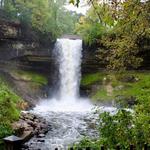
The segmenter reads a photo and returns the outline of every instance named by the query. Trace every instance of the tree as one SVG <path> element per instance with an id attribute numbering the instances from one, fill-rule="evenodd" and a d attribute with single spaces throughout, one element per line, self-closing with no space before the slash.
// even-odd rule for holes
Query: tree
<path id="1" fill-rule="evenodd" d="M 103 34 L 104 36 L 106 32 L 109 31 L 114 24 L 115 22 L 111 14 L 112 10 L 107 4 L 105 5 L 99 5 L 96 1 L 94 4 L 94 8 L 92 5 L 91 7 L 88 11 L 86 16 L 81 16 L 79 22 L 76 26 L 76 32 L 81 35 L 86 43 L 90 45 L 98 44 L 98 42 L 102 37 Z M 99 14 L 101 15 L 98 15 Z"/>
<path id="2" fill-rule="evenodd" d="M 70 0 L 69 2 L 77 6 L 78 8 L 80 1 L 81 0 Z"/>
<path id="3" fill-rule="evenodd" d="M 128 0 L 122 3 L 119 3 L 115 1 L 113 5 L 103 4 L 98 3 L 98 0 L 92 0 L 93 4 L 90 9 L 86 16 L 81 18 L 79 23 L 77 25 L 77 31 L 85 40 L 85 41 L 91 45 L 96 43 L 99 53 L 98 57 L 103 60 L 109 69 L 117 70 L 131 68 L 136 68 L 140 66 L 143 60 L 140 53 L 144 52 L 144 42 L 150 40 L 150 21 L 149 17 L 150 11 L 150 1 L 142 2 L 139 0 Z"/>
<path id="4" fill-rule="evenodd" d="M 109 63 L 108 68 L 120 70 L 121 69 L 125 69 L 129 67 L 131 67 L 135 68 L 139 67 L 142 61 L 142 57 L 139 54 L 143 49 L 141 44 L 142 40 L 147 39 L 145 38 L 150 38 L 149 34 L 150 32 L 150 21 L 149 16 L 150 8 L 149 10 L 150 2 L 143 3 L 138 0 L 128 0 L 122 4 L 122 9 L 119 10 L 117 22 L 116 26 L 114 26 L 112 31 L 107 34 L 107 36 L 103 36 L 102 42 L 105 47 L 104 53 L 105 53 L 106 58 L 105 60 Z"/>
<path id="5" fill-rule="evenodd" d="M 20 0 L 4 0 L 4 10 L 9 13 L 10 18 L 21 21 L 22 23 L 27 24 L 33 27 L 34 30 L 42 33 L 47 35 L 47 33 L 51 34 L 53 38 L 54 39 L 59 36 L 63 34 L 67 31 L 67 33 L 73 33 L 74 29 L 75 23 L 78 19 L 78 15 L 75 13 L 71 13 L 67 11 L 64 7 L 66 0 L 28 0 L 24 1 Z"/>

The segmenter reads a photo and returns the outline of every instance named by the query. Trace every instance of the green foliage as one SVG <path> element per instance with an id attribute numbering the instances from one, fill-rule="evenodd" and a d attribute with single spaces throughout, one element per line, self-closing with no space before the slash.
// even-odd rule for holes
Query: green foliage
<path id="1" fill-rule="evenodd" d="M 76 32 L 83 37 L 84 41 L 88 44 L 90 45 L 97 44 L 99 39 L 103 38 L 102 37 L 102 35 L 105 35 L 110 29 L 111 31 L 111 27 L 114 23 L 114 21 L 110 13 L 110 7 L 107 6 L 109 5 L 99 6 L 97 2 L 93 4 L 94 6 L 95 7 L 91 7 L 87 13 L 87 16 L 81 17 L 78 24 L 76 26 Z M 100 17 L 99 15 L 100 13 Z"/>
<path id="2" fill-rule="evenodd" d="M 130 66 L 134 68 L 135 68 L 139 67 L 142 61 L 142 58 L 138 55 L 140 51 L 142 51 L 141 45 L 141 41 L 145 38 L 150 38 L 149 35 L 150 24 L 149 19 L 147 19 L 149 16 L 148 11 L 149 13 L 149 2 L 145 3 L 142 3 L 138 0 L 133 0 L 135 1 L 128 0 L 122 4 L 122 8 L 123 9 L 119 10 L 119 13 L 116 26 L 114 26 L 112 32 L 107 33 L 107 36 L 104 36 L 102 42 L 105 47 L 107 50 L 105 54 L 107 55 L 108 65 L 109 63 L 108 68 L 120 70 L 121 69 L 125 69 Z"/>
<path id="3" fill-rule="evenodd" d="M 71 2 L 72 4 L 77 6 L 78 8 L 80 1 L 81 0 L 69 0 L 70 4 Z"/>
<path id="4" fill-rule="evenodd" d="M 129 112 L 124 110 L 120 110 L 114 115 L 110 115 L 110 114 L 106 112 L 102 114 L 100 114 L 100 119 L 99 130 L 101 138 L 102 138 L 101 141 L 103 144 L 103 145 L 108 146 L 108 144 L 110 148 L 114 148 L 115 150 L 116 145 L 120 145 L 121 147 L 121 149 L 127 149 L 131 143 L 134 144 L 134 140 L 133 129 L 133 123 L 132 114 Z M 110 132 L 111 130 L 111 134 Z"/>
<path id="5" fill-rule="evenodd" d="M 3 79 L 0 79 L 0 139 L 12 133 L 13 132 L 11 128 L 11 123 L 18 119 L 19 117 L 20 112 L 18 107 L 17 104 L 17 103 L 22 100 L 15 94 L 10 89 L 6 84 L 6 83 L 1 80 Z"/>
<path id="6" fill-rule="evenodd" d="M 82 85 L 84 86 L 96 83 L 98 80 L 98 82 L 102 82 L 103 79 L 105 75 L 105 73 L 95 73 L 93 74 L 89 74 L 82 77 L 81 84 Z"/>
<path id="7" fill-rule="evenodd" d="M 102 87 L 100 88 L 94 93 L 93 94 L 92 96 L 91 94 L 91 99 L 95 101 L 104 103 L 111 102 L 116 99 L 115 98 L 113 95 L 109 95 L 105 88 L 103 87 Z"/>
<path id="8" fill-rule="evenodd" d="M 136 145 L 136 150 L 141 150 L 145 143 L 146 143 L 150 142 L 149 129 L 150 125 L 149 123 L 150 119 L 149 114 L 150 116 L 149 111 L 145 111 L 144 113 L 142 109 L 136 109 L 140 107 L 140 105 L 137 105 L 135 110 L 134 113 L 128 110 L 122 109 L 118 110 L 115 115 L 107 112 L 101 113 L 99 114 L 99 118 L 97 122 L 98 124 L 99 138 L 94 140 L 86 138 L 81 141 L 79 145 L 79 147 L 84 147 L 89 146 L 94 149 L 98 148 L 101 144 L 102 145 L 111 150 L 117 149 L 115 148 L 118 144 L 122 150 L 129 149 L 129 145 L 134 144 L 132 145 Z"/>
<path id="9" fill-rule="evenodd" d="M 150 22 L 149 18 L 150 6 L 150 1 L 144 2 L 140 2 L 140 0 L 128 0 L 122 3 L 118 3 L 115 7 L 114 5 L 110 6 L 107 4 L 102 4 L 104 5 L 99 4 L 97 0 L 94 0 L 90 9 L 85 17 L 80 18 L 80 20 L 76 27 L 77 33 L 81 35 L 87 44 L 92 45 L 96 45 L 99 50 L 99 58 L 104 61 L 107 65 L 108 69 L 113 70 L 124 70 L 129 67 L 136 68 L 140 66 L 143 60 L 140 54 L 144 52 L 144 46 L 149 45 L 148 41 L 147 43 L 142 42 L 146 39 L 150 40 Z"/>
<path id="10" fill-rule="evenodd" d="M 20 0 L 16 0 L 14 4 L 12 0 L 5 0 L 4 3 L 4 10 L 8 12 L 11 18 L 13 18 L 22 22 L 30 26 L 31 25 L 35 30 L 40 32 L 44 34 L 48 33 L 49 34 L 55 39 L 57 37 L 65 33 L 70 33 L 71 35 L 74 31 L 75 23 L 78 19 L 78 15 L 75 13 L 68 12 L 64 7 L 64 5 L 66 1 L 64 0 L 35 0 L 29 1 L 31 0 L 24 1 Z"/>
<path id="11" fill-rule="evenodd" d="M 4 148 L 4 144 L 1 144 L 0 142 L 0 149 L 2 150 L 6 150 Z"/>
<path id="12" fill-rule="evenodd" d="M 100 142 L 99 141 L 95 139 L 94 141 L 94 139 L 92 140 L 86 137 L 82 139 L 79 144 L 74 144 L 73 148 L 75 149 L 73 150 L 77 150 L 81 148 L 81 149 L 84 148 L 89 147 L 93 150 L 97 150 L 100 149 Z"/>
<path id="13" fill-rule="evenodd" d="M 103 40 L 108 49 L 110 49 L 111 50 L 107 51 L 107 58 L 108 62 L 106 62 L 110 65 L 106 66 L 109 68 L 107 69 L 118 70 L 124 70 L 128 67 L 130 66 L 134 68 L 138 68 L 143 60 L 143 59 L 137 56 L 139 50 L 136 43 L 133 38 L 133 37 L 126 36 L 122 35 L 125 37 L 120 38 L 120 37 L 118 38 L 113 41 L 112 41 L 111 37 L 110 39 L 104 38 Z M 101 55 L 100 57 L 102 57 Z"/>
<path id="14" fill-rule="evenodd" d="M 132 145 L 136 145 L 136 150 L 141 150 L 145 143 L 150 143 L 150 108 L 150 76 L 149 72 L 135 72 L 131 71 L 133 72 L 126 72 L 117 74 L 115 73 L 108 73 L 104 75 L 104 72 L 103 75 L 104 77 L 109 84 L 110 81 L 115 90 L 113 91 L 113 95 L 116 96 L 120 95 L 127 96 L 127 97 L 131 96 L 136 98 L 136 103 L 132 108 L 132 110 L 127 108 L 122 108 L 118 109 L 115 113 L 110 113 L 106 112 L 102 113 L 98 110 L 96 111 L 99 115 L 99 117 L 97 121 L 97 129 L 99 133 L 99 138 L 95 139 L 92 139 L 92 137 L 88 138 L 85 137 L 79 144 L 75 144 L 75 146 L 83 147 L 87 147 L 88 146 L 95 150 L 99 149 L 100 145 L 104 145 L 107 149 L 113 150 L 117 148 L 116 147 L 118 144 L 122 150 L 124 150 L 129 149 L 129 145 L 134 144 Z M 123 88 L 115 88 L 119 86 L 122 84 Z"/>
<path id="15" fill-rule="evenodd" d="M 137 145 L 138 148 L 136 149 L 141 149 L 141 146 L 145 144 L 143 143 L 149 143 L 150 141 L 149 131 L 150 127 L 149 120 L 150 122 L 150 116 L 149 118 L 150 113 L 149 109 L 150 103 L 149 97 L 146 97 L 145 95 L 144 99 L 141 97 L 139 97 L 138 101 L 139 103 L 135 106 L 134 113 L 129 112 L 125 110 L 119 110 L 117 114 L 115 115 L 111 115 L 109 114 L 102 116 L 99 117 L 102 118 L 102 122 L 100 125 L 100 132 L 102 136 L 102 137 L 106 138 L 111 136 L 111 133 L 115 140 L 115 136 L 117 142 L 113 143 L 114 144 L 126 145 L 129 144 L 133 144 Z M 113 123 L 117 124 L 115 126 L 115 128 L 109 128 Z M 121 136 L 119 137 L 117 139 L 117 136 Z M 109 141 L 110 144 L 112 142 L 110 141 Z M 128 143 L 125 143 L 123 142 L 127 142 Z M 106 141 L 108 142 L 108 139 Z M 103 124 L 104 126 L 101 125 Z M 107 134 L 110 133 L 109 135 Z"/>
<path id="16" fill-rule="evenodd" d="M 124 86 L 124 88 L 119 91 L 114 91 L 116 96 L 117 94 L 119 95 L 132 96 L 136 97 L 144 95 L 148 93 L 149 93 L 150 89 L 150 75 L 147 71 L 147 73 L 131 73 L 130 76 L 132 76 L 136 78 L 137 78 L 138 81 L 132 82 L 119 82 L 118 85 L 119 85 L 123 84 Z M 129 76 L 129 74 L 127 75 L 126 73 L 126 76 Z"/>
<path id="17" fill-rule="evenodd" d="M 13 132 L 11 128 L 11 126 L 6 123 L 7 124 L 0 124 L 0 142 L 1 140 L 1 139 L 8 135 L 12 134 Z"/>
<path id="18" fill-rule="evenodd" d="M 3 8 L 1 5 L 2 9 L 3 9 L 7 12 L 9 13 L 7 13 L 8 15 L 8 16 L 15 20 L 16 18 L 16 7 L 15 9 L 14 4 L 12 0 L 4 0 L 3 4 L 4 2 Z"/>
<path id="19" fill-rule="evenodd" d="M 80 18 L 80 20 L 79 24 L 76 25 L 76 32 L 84 38 L 84 41 L 90 45 L 98 43 L 97 42 L 97 38 L 101 37 L 101 36 L 105 30 L 104 27 L 97 23 L 95 23 L 91 21 L 87 21 L 86 19 L 82 18 Z"/>

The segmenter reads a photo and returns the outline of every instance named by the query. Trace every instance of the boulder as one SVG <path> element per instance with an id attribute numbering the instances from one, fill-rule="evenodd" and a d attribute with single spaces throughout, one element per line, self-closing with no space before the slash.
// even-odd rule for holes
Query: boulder
<path id="1" fill-rule="evenodd" d="M 47 132 L 51 129 L 50 126 L 46 120 L 42 118 L 30 113 L 22 112 L 20 119 L 20 120 L 14 123 L 13 124 L 12 126 L 15 131 L 16 135 L 23 138 L 28 139 L 32 137 L 33 136 L 38 136 L 36 137 L 40 138 L 44 137 Z"/>

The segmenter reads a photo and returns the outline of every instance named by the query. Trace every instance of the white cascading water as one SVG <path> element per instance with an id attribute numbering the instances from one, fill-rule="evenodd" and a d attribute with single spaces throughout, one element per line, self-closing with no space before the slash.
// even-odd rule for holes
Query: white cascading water
<path id="1" fill-rule="evenodd" d="M 67 99 L 74 100 L 78 98 L 79 94 L 79 87 L 81 72 L 80 74 L 81 58 L 82 44 L 82 40 L 78 39 L 77 40 L 63 39 L 58 39 L 56 45 L 56 49 L 58 52 L 59 69 L 60 75 L 60 99 L 63 100 Z"/>
<path id="2" fill-rule="evenodd" d="M 60 38 L 62 39 L 57 39 L 57 41 L 55 47 L 55 51 L 57 59 L 59 66 L 59 87 L 57 95 L 54 98 L 43 101 L 35 108 L 43 112 L 43 111 L 68 112 L 81 112 L 90 111 L 93 106 L 88 99 L 86 99 L 80 98 L 79 93 L 79 89 L 81 74 L 81 68 L 82 48 L 82 41 L 83 40 L 79 39 L 74 40 L 65 38 Z"/>

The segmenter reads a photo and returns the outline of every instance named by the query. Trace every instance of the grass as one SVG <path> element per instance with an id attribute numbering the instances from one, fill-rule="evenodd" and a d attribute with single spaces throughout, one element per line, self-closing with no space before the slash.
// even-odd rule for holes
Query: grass
<path id="1" fill-rule="evenodd" d="M 94 83 L 102 81 L 105 75 L 104 73 L 93 73 L 95 74 L 90 74 L 83 76 L 81 81 L 81 85 L 85 85 L 83 86 L 94 84 Z"/>
<path id="2" fill-rule="evenodd" d="M 98 101 L 98 100 L 102 102 L 108 101 L 106 102 L 111 101 L 115 98 L 113 96 L 109 96 L 107 92 L 104 88 L 102 88 L 99 90 L 92 96 L 91 97 L 94 101 Z"/>
<path id="3" fill-rule="evenodd" d="M 93 74 L 91 74 L 84 76 L 81 82 L 82 85 L 87 86 L 91 86 L 98 83 L 98 86 L 100 86 L 90 94 L 91 99 L 95 100 L 96 101 L 102 101 L 100 102 L 107 101 L 117 100 L 118 96 L 124 97 L 124 99 L 128 99 L 132 97 L 134 97 L 136 98 L 143 95 L 148 94 L 150 95 L 150 72 L 145 72 L 131 71 L 127 71 L 129 72 L 119 73 L 110 73 L 100 72 Z M 110 93 L 109 95 L 106 86 L 107 88 L 108 83 L 111 85 L 113 90 L 112 91 L 111 96 Z M 125 79 L 132 78 L 133 76 L 133 82 L 131 79 L 131 81 L 129 80 L 125 81 Z M 105 83 L 104 81 L 105 78 Z"/>
<path id="4" fill-rule="evenodd" d="M 35 82 L 42 85 L 46 85 L 48 82 L 47 78 L 43 75 L 35 73 L 36 72 L 26 71 L 18 70 L 20 71 L 16 70 L 18 71 L 13 71 L 13 75 L 17 77 L 18 78 L 19 78 L 23 80 L 34 82 Z"/>
<path id="5" fill-rule="evenodd" d="M 20 110 L 18 106 L 18 105 L 22 100 L 19 96 L 14 93 L 6 83 L 5 81 L 4 83 L 4 77 L 3 79 L 0 75 L 0 145 L 1 147 L 2 139 L 2 138 L 8 135 L 12 134 L 13 131 L 11 127 L 11 123 L 19 119 L 20 114 Z"/>
<path id="6" fill-rule="evenodd" d="M 141 95 L 145 93 L 150 92 L 150 73 L 146 72 L 141 73 L 139 72 L 128 72 L 130 73 L 126 73 L 122 76 L 133 76 L 138 80 L 134 82 L 124 82 L 118 81 L 116 84 L 116 86 L 123 85 L 124 88 L 123 88 L 119 90 L 114 90 L 114 95 L 118 95 L 131 96 L 135 96 L 135 97 L 139 95 Z"/>

